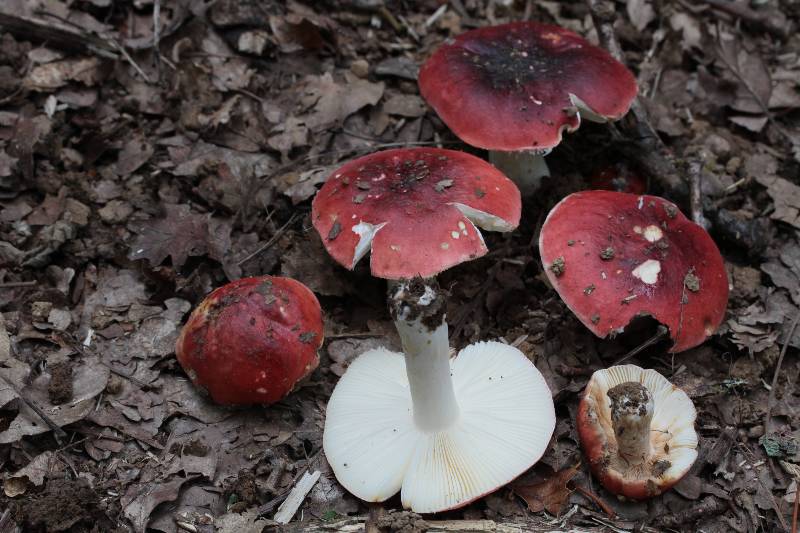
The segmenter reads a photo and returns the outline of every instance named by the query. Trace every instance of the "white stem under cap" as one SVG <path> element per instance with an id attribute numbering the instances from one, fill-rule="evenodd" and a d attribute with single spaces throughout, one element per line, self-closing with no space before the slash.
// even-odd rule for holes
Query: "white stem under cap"
<path id="1" fill-rule="evenodd" d="M 458 420 L 459 410 L 453 385 L 449 356 L 448 328 L 444 318 L 442 297 L 435 285 L 417 280 L 410 282 L 402 282 L 394 287 L 391 298 L 395 323 L 402 342 L 413 408 L 413 417 L 415 424 L 420 430 L 429 432 L 440 431 L 450 426 Z"/>
<path id="2" fill-rule="evenodd" d="M 545 153 L 530 150 L 528 151 L 489 151 L 489 161 L 509 178 L 516 183 L 523 197 L 531 196 L 539 188 L 542 178 L 551 176 L 544 158 Z"/>

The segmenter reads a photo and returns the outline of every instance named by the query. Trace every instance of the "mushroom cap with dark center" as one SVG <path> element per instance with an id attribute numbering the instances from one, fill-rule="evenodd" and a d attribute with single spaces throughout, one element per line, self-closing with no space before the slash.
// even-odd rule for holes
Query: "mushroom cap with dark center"
<path id="1" fill-rule="evenodd" d="M 493 166 L 478 158 L 462 152 L 429 148 L 384 150 L 350 161 L 335 172 L 315 196 L 312 206 L 313 225 L 319 233 L 327 250 L 336 261 L 350 269 L 371 249 L 371 273 L 377 277 L 392 279 L 433 276 L 454 265 L 485 255 L 487 248 L 477 227 L 496 231 L 510 231 L 517 227 L 521 211 L 520 194 L 516 186 Z"/>
<path id="2" fill-rule="evenodd" d="M 289 278 L 263 276 L 236 280 L 213 291 L 195 309 L 184 326 L 176 343 L 176 356 L 182 367 L 195 385 L 206 390 L 215 402 L 222 404 L 269 404 L 280 400 L 293 390 L 297 382 L 315 369 L 320 361 L 317 352 L 323 341 L 323 325 L 320 305 L 313 293 L 304 284 Z"/>
<path id="3" fill-rule="evenodd" d="M 420 90 L 422 95 L 457 136 L 471 145 L 492 150 L 547 150 L 559 144 L 563 130 L 574 131 L 581 124 L 576 105 L 588 107 L 595 119 L 616 120 L 626 113 L 637 92 L 637 84 L 630 71 L 603 49 L 593 45 L 575 33 L 557 26 L 530 22 L 516 22 L 476 29 L 462 34 L 438 48 L 422 67 L 419 77 Z"/>
<path id="4" fill-rule="evenodd" d="M 604 191 L 586 191 L 572 194 L 557 204 L 549 214 L 541 230 L 539 248 L 546 274 L 564 302 L 591 331 L 600 337 L 621 332 L 631 320 L 638 316 L 650 316 L 667 326 L 674 344 L 669 351 L 679 352 L 698 345 L 715 332 L 724 318 L 728 297 L 728 280 L 723 260 L 716 245 L 704 229 L 686 218 L 675 205 L 659 197 Z"/>

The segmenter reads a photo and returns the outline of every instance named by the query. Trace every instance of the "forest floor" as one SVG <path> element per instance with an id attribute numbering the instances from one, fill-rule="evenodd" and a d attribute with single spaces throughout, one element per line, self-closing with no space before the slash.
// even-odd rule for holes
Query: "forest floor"
<path id="1" fill-rule="evenodd" d="M 800 309 L 800 4 L 787 0 L 749 2 L 616 0 L 613 29 L 658 139 L 646 150 L 630 118 L 613 125 L 586 123 L 548 156 L 553 175 L 525 206 L 518 231 L 485 235 L 490 254 L 444 272 L 452 347 L 498 337 L 514 344 L 535 362 L 553 391 L 558 422 L 550 447 L 538 465 L 511 484 L 459 510 L 428 517 L 402 511 L 399 497 L 368 506 L 337 484 L 321 448 L 326 401 L 349 361 L 367 348 L 398 343 L 385 303 L 385 282 L 371 277 L 365 260 L 351 273 L 332 263 L 310 221 L 310 201 L 318 187 L 342 162 L 382 148 L 434 144 L 486 156 L 458 140 L 419 96 L 416 78 L 421 63 L 446 39 L 477 26 L 526 19 L 558 24 L 599 42 L 587 4 L 582 1 L 400 0 L 243 1 L 239 0 L 4 0 L 0 5 L 0 273 L 0 449 L 2 484 L 0 531 L 190 531 L 259 532 L 263 530 L 369 531 L 779 531 L 790 530 L 800 465 L 800 331 L 791 329 Z M 547 210 L 571 192 L 591 187 L 591 177 L 611 165 L 623 175 L 641 175 L 650 194 L 663 194 L 690 214 L 689 181 L 702 184 L 698 204 L 725 259 L 732 291 L 721 331 L 697 348 L 672 356 L 665 341 L 638 353 L 630 362 L 656 369 L 688 393 L 696 406 L 700 458 L 674 490 L 644 503 L 621 502 L 592 479 L 580 450 L 574 422 L 580 393 L 592 372 L 611 365 L 641 341 L 628 335 L 598 340 L 566 308 L 543 274 L 536 243 Z M 319 367 L 298 390 L 274 406 L 236 409 L 217 407 L 196 391 L 174 358 L 174 341 L 189 311 L 211 290 L 239 277 L 265 274 L 291 276 L 310 286 L 323 304 L 326 337 Z M 274 524 L 274 512 L 305 472 L 322 472 L 288 527 Z M 677 164 L 679 181 L 669 182 L 652 161 L 657 155 Z M 43 423 L 25 401 L 42 409 L 57 431 Z"/>

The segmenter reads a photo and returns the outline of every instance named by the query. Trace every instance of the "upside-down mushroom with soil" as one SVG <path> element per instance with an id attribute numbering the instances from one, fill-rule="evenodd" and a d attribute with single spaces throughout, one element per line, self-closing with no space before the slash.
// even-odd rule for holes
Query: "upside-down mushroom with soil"
<path id="1" fill-rule="evenodd" d="M 577 427 L 583 449 L 593 473 L 609 491 L 621 497 L 638 500 L 654 497 L 669 489 L 687 473 L 697 457 L 698 438 L 694 426 L 696 411 L 690 398 L 656 371 L 632 365 L 622 365 L 596 371 L 587 385 L 580 403 L 577 418 Z"/>

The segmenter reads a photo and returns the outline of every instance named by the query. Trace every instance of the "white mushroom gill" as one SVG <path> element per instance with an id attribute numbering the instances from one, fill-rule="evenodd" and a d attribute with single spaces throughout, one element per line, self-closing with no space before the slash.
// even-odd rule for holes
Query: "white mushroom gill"
<path id="1" fill-rule="evenodd" d="M 323 441 L 324 450 L 338 480 L 347 490 L 366 501 L 382 501 L 401 491 L 403 506 L 418 512 L 437 512 L 461 506 L 499 488 L 521 474 L 537 461 L 545 451 L 555 426 L 555 416 L 551 394 L 542 376 L 531 362 L 515 348 L 496 342 L 482 342 L 464 348 L 455 359 L 450 359 L 447 331 L 440 294 L 431 300 L 429 292 L 417 292 L 408 303 L 409 283 L 403 282 L 394 287 L 393 298 L 396 324 L 403 344 L 404 354 L 381 348 L 367 351 L 353 362 L 337 385 L 328 404 Z"/>

